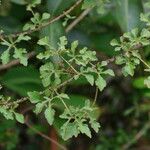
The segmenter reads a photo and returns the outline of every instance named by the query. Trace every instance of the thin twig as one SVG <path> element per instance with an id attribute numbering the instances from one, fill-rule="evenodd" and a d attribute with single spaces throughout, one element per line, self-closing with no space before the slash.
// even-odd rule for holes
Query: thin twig
<path id="1" fill-rule="evenodd" d="M 63 57 L 61 55 L 61 57 L 64 61 L 67 65 L 68 63 L 68 65 L 78 76 L 79 73 L 67 60 Z"/>
<path id="2" fill-rule="evenodd" d="M 66 29 L 66 32 L 68 32 L 74 28 L 87 14 L 91 11 L 91 8 L 84 10 L 73 22 L 69 25 L 68 26 Z"/>
<path id="3" fill-rule="evenodd" d="M 63 150 L 67 150 L 66 147 L 65 147 L 56 141 L 44 134 L 35 128 L 31 125 L 30 125 L 28 121 L 28 117 L 26 117 L 26 119 L 25 123 L 29 128 L 42 137 L 51 142 L 58 146 L 59 148 Z"/>
<path id="4" fill-rule="evenodd" d="M 147 131 L 150 127 L 150 122 L 147 122 L 141 130 L 136 134 L 134 138 L 124 145 L 123 144 L 122 150 L 126 150 L 130 148 L 128 147 L 130 147 L 142 137 Z"/>
<path id="5" fill-rule="evenodd" d="M 63 98 L 59 97 L 59 98 L 63 104 L 70 114 L 71 114 L 71 112 L 69 108 L 64 101 Z M 60 94 L 56 91 L 58 90 L 54 90 L 57 95 L 59 96 Z"/>
<path id="6" fill-rule="evenodd" d="M 4 105 L 10 107 L 15 105 L 18 104 L 22 103 L 28 100 L 28 98 L 26 97 L 24 98 L 22 98 L 18 100 L 9 102 L 10 101 L 4 101 L 0 102 L 0 105 L 3 106 Z"/>
<path id="7" fill-rule="evenodd" d="M 94 106 L 97 100 L 98 94 L 98 90 L 99 90 L 97 86 L 96 89 L 95 96 L 94 99 L 93 104 Z"/>
<path id="8" fill-rule="evenodd" d="M 52 19 L 51 19 L 47 22 L 40 25 L 36 28 L 31 30 L 21 31 L 23 32 L 14 33 L 7 35 L 2 34 L 0 35 L 0 39 L 2 39 L 9 38 L 9 37 L 13 38 L 17 37 L 22 34 L 30 34 L 36 31 L 38 31 L 47 26 L 59 20 L 64 17 L 75 9 L 83 0 L 79 0 L 67 10 L 63 12 L 63 13 L 56 17 Z"/>
<path id="9" fill-rule="evenodd" d="M 74 76 L 72 77 L 66 81 L 65 81 L 58 86 L 57 89 L 58 89 L 64 86 L 72 81 L 72 80 L 76 77 Z"/>
<path id="10" fill-rule="evenodd" d="M 145 62 L 141 57 L 138 57 L 143 64 L 149 69 L 150 69 L 150 65 Z"/>

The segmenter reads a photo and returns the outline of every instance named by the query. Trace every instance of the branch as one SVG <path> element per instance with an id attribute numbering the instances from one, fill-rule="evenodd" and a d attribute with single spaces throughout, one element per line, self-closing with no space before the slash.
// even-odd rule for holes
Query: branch
<path id="1" fill-rule="evenodd" d="M 0 39 L 3 39 L 11 37 L 12 38 L 18 37 L 20 34 L 30 34 L 36 31 L 38 31 L 47 26 L 59 20 L 64 17 L 75 9 L 83 0 L 78 0 L 76 3 L 67 10 L 63 12 L 63 13 L 56 17 L 52 19 L 51 19 L 47 22 L 40 25 L 36 28 L 32 30 L 28 30 L 16 33 L 14 33 L 7 35 L 3 35 L 5 34 L 0 35 Z"/>
<path id="2" fill-rule="evenodd" d="M 68 32 L 74 28 L 87 14 L 91 11 L 91 7 L 90 9 L 87 9 L 82 12 L 70 25 L 68 25 L 67 29 L 66 27 L 66 32 Z"/>
<path id="3" fill-rule="evenodd" d="M 53 143 L 58 146 L 61 150 L 67 150 L 65 147 L 54 140 L 41 132 L 35 128 L 31 125 L 30 125 L 28 121 L 28 117 L 27 115 L 25 123 L 29 128 L 42 137 L 47 140 Z"/>
<path id="4" fill-rule="evenodd" d="M 57 88 L 58 89 L 68 84 L 73 80 L 74 80 L 75 76 L 72 77 L 60 84 Z"/>
<path id="5" fill-rule="evenodd" d="M 150 122 L 147 122 L 141 130 L 136 134 L 134 138 L 124 145 L 123 144 L 122 150 L 126 150 L 130 148 L 128 147 L 130 147 L 137 141 L 147 132 L 150 127 Z"/>
<path id="6" fill-rule="evenodd" d="M 17 105 L 24 102 L 28 100 L 28 98 L 26 97 L 19 99 L 15 101 L 12 101 L 10 102 L 6 100 L 7 101 L 0 101 L 0 106 L 2 107 L 3 106 L 12 107 L 17 104 Z"/>

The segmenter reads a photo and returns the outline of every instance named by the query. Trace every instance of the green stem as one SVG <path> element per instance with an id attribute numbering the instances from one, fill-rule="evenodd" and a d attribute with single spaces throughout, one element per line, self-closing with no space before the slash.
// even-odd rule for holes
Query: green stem
<path id="1" fill-rule="evenodd" d="M 44 104 L 50 102 L 56 98 L 58 98 L 58 96 L 56 96 L 50 99 L 46 99 L 48 100 L 44 101 Z"/>
<path id="2" fill-rule="evenodd" d="M 146 66 L 147 66 L 148 69 L 150 69 L 150 67 L 142 58 L 138 57 L 141 62 Z"/>
<path id="3" fill-rule="evenodd" d="M 71 67 L 74 72 L 78 75 L 79 74 L 77 70 L 68 62 L 65 58 L 61 56 L 61 57 L 68 65 L 69 66 Z"/>
<path id="4" fill-rule="evenodd" d="M 66 81 L 65 81 L 59 85 L 58 86 L 57 88 L 59 89 L 60 88 L 71 82 L 74 78 L 76 76 L 74 76 L 72 77 Z"/>
<path id="5" fill-rule="evenodd" d="M 94 101 L 92 105 L 96 105 L 95 104 L 97 100 L 98 94 L 98 87 L 96 87 L 95 98 L 94 96 Z"/>
<path id="6" fill-rule="evenodd" d="M 59 97 L 63 104 L 70 114 L 72 114 L 69 108 L 61 97 Z M 58 97 L 59 95 L 59 93 L 55 90 L 54 90 L 57 95 Z"/>

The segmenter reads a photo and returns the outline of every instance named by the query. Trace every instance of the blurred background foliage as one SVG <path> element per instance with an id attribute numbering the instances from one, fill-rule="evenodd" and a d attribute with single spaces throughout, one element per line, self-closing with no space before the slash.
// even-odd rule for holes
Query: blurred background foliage
<path id="1" fill-rule="evenodd" d="M 77 138 L 73 138 L 65 143 L 70 150 L 120 150 L 124 149 L 143 150 L 150 150 L 150 144 L 149 123 L 150 115 L 150 91 L 144 84 L 145 75 L 142 70 L 143 66 L 137 67 L 135 76 L 132 78 L 130 77 L 124 78 L 119 67 L 112 63 L 109 66 L 115 71 L 116 77 L 112 77 L 108 78 L 108 85 L 103 92 L 98 94 L 97 106 L 99 107 L 98 115 L 98 119 L 101 125 L 101 129 L 99 134 L 94 134 L 92 140 L 82 135 Z M 141 28 L 144 26 L 140 21 L 139 17 L 141 12 L 149 11 L 145 7 L 146 0 L 111 0 L 110 3 L 106 4 L 104 13 L 102 14 L 97 13 L 96 9 L 91 9 L 86 17 L 69 32 L 65 32 L 65 30 L 69 24 L 74 20 L 72 19 L 64 23 L 65 18 L 58 21 L 48 26 L 37 33 L 33 34 L 33 39 L 28 44 L 24 43 L 20 43 L 22 47 L 26 47 L 28 51 L 40 51 L 39 47 L 35 44 L 39 37 L 46 36 L 46 35 L 50 37 L 50 43 L 55 47 L 61 35 L 66 35 L 70 42 L 78 39 L 81 46 L 86 46 L 93 50 L 95 50 L 100 61 L 110 58 L 116 55 L 116 53 L 110 45 L 110 41 L 114 38 L 117 38 L 126 32 L 136 27 Z M 31 150 L 35 149 L 40 150 L 55 150 L 53 144 L 39 136 L 25 125 L 19 125 L 12 121 L 7 121 L 0 117 L 0 149 L 5 150 Z M 41 64 L 33 57 L 30 61 L 30 65 L 26 67 L 21 66 L 13 67 L 7 70 L 0 70 L 0 81 L 3 86 L 2 92 L 11 96 L 14 97 L 26 96 L 27 91 L 37 90 L 38 91 L 42 90 L 42 85 L 39 76 L 38 66 Z M 5 31 L 7 34 L 21 31 L 22 27 L 30 18 L 30 13 L 27 12 L 25 7 L 26 1 L 24 0 L 2 0 L 2 4 L 0 6 L 0 29 Z M 72 105 L 83 105 L 85 96 L 92 100 L 95 93 L 95 87 L 89 87 L 87 82 L 81 79 L 69 85 L 66 88 L 67 93 L 71 96 L 71 100 Z M 58 129 L 61 125 L 60 119 L 56 120 L 53 127 L 48 126 L 42 115 L 38 119 L 33 113 L 27 112 L 29 114 L 34 128 L 46 134 L 50 137 L 62 143 L 64 143 L 59 136 Z M 57 16 L 76 2 L 76 0 L 43 0 L 41 5 L 36 8 L 41 13 L 45 11 L 49 12 L 53 16 Z M 141 52 L 143 57 L 149 62 L 150 54 L 150 48 L 148 47 Z M 76 16 L 75 20 L 82 12 L 81 5 L 71 13 L 71 16 Z M 21 106 L 20 111 L 22 112 L 26 112 L 28 108 L 33 108 L 29 103 Z M 0 52 L 2 53 L 5 49 L 1 45 Z M 66 23 L 66 27 L 62 25 Z"/>

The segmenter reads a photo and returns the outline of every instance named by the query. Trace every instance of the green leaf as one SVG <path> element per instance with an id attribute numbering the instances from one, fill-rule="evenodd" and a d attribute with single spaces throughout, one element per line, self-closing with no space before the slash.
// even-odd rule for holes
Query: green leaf
<path id="1" fill-rule="evenodd" d="M 149 30 L 144 28 L 143 30 L 142 28 L 141 36 L 144 37 L 149 38 L 150 36 L 150 31 Z"/>
<path id="2" fill-rule="evenodd" d="M 46 20 L 50 18 L 50 14 L 48 13 L 43 13 L 42 16 L 42 20 Z"/>
<path id="3" fill-rule="evenodd" d="M 45 46 L 49 46 L 49 39 L 46 35 L 45 37 L 40 39 L 38 42 L 39 45 Z"/>
<path id="4" fill-rule="evenodd" d="M 107 61 L 102 61 L 101 64 L 102 67 L 107 66 L 108 62 L 107 64 Z"/>
<path id="5" fill-rule="evenodd" d="M 138 36 L 139 30 L 138 28 L 135 28 L 131 30 L 131 32 L 134 38 L 135 37 L 136 38 Z"/>
<path id="6" fill-rule="evenodd" d="M 75 41 L 71 43 L 71 52 L 74 54 L 77 47 L 78 47 L 79 43 L 78 41 Z"/>
<path id="7" fill-rule="evenodd" d="M 16 41 L 18 43 L 22 41 L 29 41 L 31 38 L 29 36 L 22 34 L 20 34 Z"/>
<path id="8" fill-rule="evenodd" d="M 63 36 L 59 38 L 60 40 L 59 44 L 57 45 L 59 45 L 59 49 L 62 50 L 64 50 L 66 45 L 67 45 L 68 42 L 66 36 Z"/>
<path id="9" fill-rule="evenodd" d="M 116 64 L 121 65 L 125 62 L 125 59 L 124 58 L 120 56 L 116 56 L 116 62 L 115 60 Z"/>
<path id="10" fill-rule="evenodd" d="M 54 65 L 54 64 L 50 62 L 48 63 L 47 63 L 40 67 L 40 72 L 42 80 L 43 86 L 46 87 L 50 85 L 51 83 L 51 85 L 55 85 L 55 86 L 61 83 L 60 76 L 60 71 L 58 70 L 57 69 Z"/>
<path id="11" fill-rule="evenodd" d="M 64 140 L 67 140 L 74 136 L 75 136 L 76 138 L 79 133 L 79 131 L 75 122 L 71 123 L 64 124 L 61 128 L 61 135 Z"/>
<path id="12" fill-rule="evenodd" d="M 37 102 L 41 101 L 41 97 L 39 92 L 35 91 L 33 92 L 28 92 L 28 95 L 30 99 L 31 103 L 39 103 Z"/>
<path id="13" fill-rule="evenodd" d="M 94 130 L 97 134 L 98 133 L 100 126 L 101 125 L 97 122 L 95 121 L 91 121 L 93 122 L 90 122 L 91 126 Z"/>
<path id="14" fill-rule="evenodd" d="M 1 55 L 2 64 L 7 64 L 9 61 L 10 60 L 10 56 L 9 49 L 8 49 L 4 51 Z"/>
<path id="15" fill-rule="evenodd" d="M 26 53 L 27 53 L 26 49 L 22 48 L 17 49 L 17 47 L 14 52 L 14 53 L 13 57 L 20 60 L 20 63 L 24 65 L 25 66 L 27 66 L 27 62 L 28 64 L 27 59 Z"/>
<path id="16" fill-rule="evenodd" d="M 95 82 L 101 92 L 106 86 L 106 81 L 103 79 L 105 78 L 103 78 L 99 75 L 96 81 Z"/>
<path id="17" fill-rule="evenodd" d="M 6 109 L 7 108 L 1 107 L 0 108 L 0 113 L 2 113 L 4 117 L 8 120 L 11 119 L 9 120 L 13 120 L 14 119 L 13 112 Z"/>
<path id="18" fill-rule="evenodd" d="M 91 132 L 88 126 L 89 125 L 83 124 L 80 123 L 78 128 L 81 132 L 81 133 L 85 134 L 89 137 L 91 138 Z"/>
<path id="19" fill-rule="evenodd" d="M 123 67 L 122 71 L 124 75 L 125 76 L 129 75 L 133 76 L 134 75 L 134 71 L 135 67 L 132 63 L 128 63 Z"/>
<path id="20" fill-rule="evenodd" d="M 47 107 L 49 108 L 46 108 L 45 112 L 44 112 L 46 120 L 47 120 L 50 125 L 52 125 L 54 120 L 55 110 L 51 108 L 51 106 Z"/>
<path id="21" fill-rule="evenodd" d="M 144 80 L 144 84 L 149 88 L 150 88 L 150 75 L 148 78 Z"/>
<path id="22" fill-rule="evenodd" d="M 25 121 L 24 120 L 24 116 L 21 114 L 15 112 L 15 117 L 17 121 L 23 124 Z"/>
<path id="23" fill-rule="evenodd" d="M 89 74 L 86 74 L 84 75 L 88 82 L 93 86 L 94 84 L 94 76 Z"/>
<path id="24" fill-rule="evenodd" d="M 114 72 L 112 71 L 114 70 L 109 69 L 105 71 L 102 73 L 107 74 L 111 76 L 115 76 Z"/>
<path id="25" fill-rule="evenodd" d="M 35 25 L 33 23 L 29 22 L 30 23 L 26 23 L 23 27 L 23 31 L 30 30 L 28 29 L 32 30 L 30 29 L 35 29 Z"/>
<path id="26" fill-rule="evenodd" d="M 112 45 L 110 46 L 118 46 L 119 44 L 119 42 L 115 39 L 113 39 L 110 44 Z"/>
<path id="27" fill-rule="evenodd" d="M 34 112 L 37 114 L 41 113 L 45 105 L 44 103 L 39 103 L 37 104 L 36 104 Z"/>
<path id="28" fill-rule="evenodd" d="M 70 98 L 67 94 L 63 93 L 62 93 L 58 95 L 60 96 L 58 97 L 60 97 L 64 99 L 70 99 Z"/>

